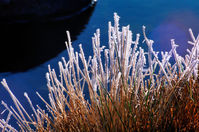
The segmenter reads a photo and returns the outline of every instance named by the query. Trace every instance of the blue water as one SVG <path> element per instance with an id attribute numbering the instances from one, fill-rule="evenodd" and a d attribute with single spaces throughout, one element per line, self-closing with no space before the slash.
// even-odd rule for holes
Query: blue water
<path id="1" fill-rule="evenodd" d="M 177 50 L 181 56 L 186 55 L 186 49 L 191 47 L 186 43 L 190 38 L 188 31 L 189 28 L 191 28 L 196 36 L 199 32 L 199 2 L 196 0 L 189 1 L 187 0 L 143 0 L 99 0 L 93 12 L 84 28 L 79 35 L 76 36 L 76 40 L 72 42 L 75 50 L 79 51 L 78 45 L 81 43 L 83 46 L 86 56 L 92 55 L 92 49 L 91 38 L 98 27 L 101 29 L 101 44 L 108 46 L 108 29 L 108 21 L 113 21 L 113 13 L 117 12 L 121 19 L 120 21 L 120 25 L 126 25 L 130 24 L 130 28 L 133 32 L 135 36 L 136 33 L 142 33 L 142 25 L 146 25 L 147 36 L 155 41 L 154 46 L 154 50 L 160 51 L 161 50 L 167 51 L 171 48 L 170 43 L 170 39 L 174 38 L 176 41 L 176 43 L 180 45 Z M 13 72 L 0 73 L 0 81 L 4 77 L 7 81 L 11 89 L 24 106 L 29 106 L 23 95 L 24 91 L 28 93 L 34 105 L 38 104 L 44 109 L 44 105 L 36 95 L 36 90 L 46 99 L 48 99 L 48 92 L 46 84 L 45 74 L 48 68 L 47 67 L 49 63 L 57 72 L 58 70 L 58 62 L 63 56 L 67 58 L 67 54 L 65 50 L 54 57 L 35 67 L 28 70 L 24 72 L 19 72 L 11 73 Z M 4 88 L 0 85 L 0 100 L 4 100 L 6 102 L 10 105 L 14 105 L 11 100 Z M 60 36 L 56 36 L 49 38 L 45 38 L 50 41 Z M 59 44 L 64 44 L 64 42 L 54 43 L 55 48 Z M 4 107 L 0 106 L 0 111 L 2 111 Z M 141 44 L 142 47 L 146 47 L 146 44 Z M 28 111 L 31 113 L 33 112 L 27 107 Z M 9 61 L 12 63 L 12 60 Z"/>

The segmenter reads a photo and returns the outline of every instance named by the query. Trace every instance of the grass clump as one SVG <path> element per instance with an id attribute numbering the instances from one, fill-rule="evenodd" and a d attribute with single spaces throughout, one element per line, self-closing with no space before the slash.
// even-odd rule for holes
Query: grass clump
<path id="1" fill-rule="evenodd" d="M 143 30 L 144 41 L 148 47 L 148 52 L 144 51 L 139 45 L 140 34 L 137 34 L 134 40 L 133 35 L 128 26 L 122 27 L 120 32 L 119 25 L 119 17 L 115 12 L 114 17 L 114 26 L 109 21 L 109 29 L 108 33 L 109 39 L 109 49 L 105 49 L 105 47 L 100 45 L 100 32 L 99 28 L 92 39 L 93 45 L 93 55 L 86 60 L 82 46 L 80 45 L 80 52 L 75 52 L 71 43 L 69 32 L 67 32 L 68 40 L 66 43 L 69 59 L 67 62 L 64 58 L 58 63 L 60 71 L 58 78 L 54 70 L 49 65 L 49 71 L 46 75 L 49 94 L 49 104 L 38 93 L 37 94 L 46 105 L 47 113 L 38 106 L 34 107 L 31 102 L 27 93 L 24 94 L 28 101 L 33 111 L 34 115 L 30 116 L 17 99 L 9 88 L 5 80 L 2 83 L 12 98 L 17 109 L 16 111 L 12 106 L 8 107 L 6 103 L 2 101 L 2 103 L 9 112 L 8 116 L 6 120 L 0 119 L 0 126 L 3 131 L 18 131 L 9 124 L 10 116 L 13 116 L 22 131 L 169 131 L 195 131 L 199 130 L 199 89 L 198 74 L 199 36 L 195 38 L 191 29 L 189 30 L 192 41 L 187 42 L 193 45 L 193 47 L 184 58 L 179 55 L 176 50 L 177 46 L 174 40 L 171 40 L 172 49 L 168 52 L 161 51 L 162 60 L 158 59 L 158 52 L 153 50 L 153 41 L 147 38 L 144 25 Z M 89 101 L 85 99 L 84 92 L 85 87 L 89 89 Z M 169 60 L 173 56 L 176 62 L 172 65 Z"/>

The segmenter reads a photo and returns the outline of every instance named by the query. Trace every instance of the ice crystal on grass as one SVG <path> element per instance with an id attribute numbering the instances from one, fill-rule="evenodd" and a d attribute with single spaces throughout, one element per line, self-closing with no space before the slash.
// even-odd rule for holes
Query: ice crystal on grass
<path id="1" fill-rule="evenodd" d="M 172 49 L 168 52 L 161 51 L 162 60 L 158 58 L 159 52 L 153 50 L 154 41 L 147 38 L 145 25 L 143 28 L 143 33 L 144 39 L 143 43 L 147 44 L 148 48 L 147 52 L 139 46 L 140 34 L 134 35 L 130 30 L 130 26 L 122 27 L 121 32 L 119 26 L 119 16 L 114 12 L 114 25 L 109 21 L 108 26 L 109 48 L 107 49 L 100 45 L 100 31 L 98 28 L 92 39 L 93 55 L 86 59 L 84 53 L 82 45 L 79 45 L 80 52 L 75 52 L 71 41 L 69 32 L 67 32 L 68 41 L 66 43 L 69 60 L 63 59 L 58 63 L 60 71 L 59 77 L 49 65 L 46 75 L 50 104 L 48 104 L 37 92 L 37 94 L 46 105 L 48 113 L 38 106 L 35 108 L 29 98 L 27 93 L 24 94 L 28 101 L 33 111 L 34 115 L 30 116 L 11 91 L 6 83 L 5 79 L 1 82 L 9 93 L 17 109 L 17 111 L 12 108 L 7 106 L 3 101 L 2 103 L 9 112 L 7 120 L 0 119 L 0 126 L 3 130 L 10 131 L 17 131 L 8 124 L 11 115 L 15 118 L 19 126 L 22 131 L 53 131 L 51 130 L 60 131 L 127 131 L 156 130 L 160 129 L 163 130 L 171 124 L 175 130 L 194 130 L 199 129 L 199 117 L 197 108 L 199 104 L 198 101 L 198 74 L 199 36 L 195 38 L 191 29 L 189 30 L 192 40 L 187 43 L 194 45 L 184 58 L 177 53 L 176 49 L 178 46 L 172 38 L 171 45 Z M 180 108 L 180 113 L 187 112 L 184 108 L 191 105 L 194 111 L 192 111 L 195 117 L 194 121 L 190 119 L 188 114 L 182 118 L 174 111 Z M 84 92 L 85 87 L 89 90 L 90 103 L 85 99 Z M 180 123 L 185 118 L 191 120 L 186 124 Z M 169 62 L 173 55 L 175 61 L 174 65 Z M 197 124 L 193 127 L 188 126 L 193 122 Z M 193 104 L 192 100 L 196 101 Z"/>

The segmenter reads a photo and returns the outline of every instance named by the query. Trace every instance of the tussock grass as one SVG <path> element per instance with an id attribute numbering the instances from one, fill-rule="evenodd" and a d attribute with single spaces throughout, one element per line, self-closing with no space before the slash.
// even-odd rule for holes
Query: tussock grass
<path id="1" fill-rule="evenodd" d="M 49 65 L 49 71 L 46 75 L 50 104 L 48 104 L 37 92 L 37 94 L 46 105 L 47 112 L 38 106 L 33 106 L 26 92 L 24 95 L 28 101 L 33 111 L 33 115 L 29 115 L 17 99 L 9 88 L 5 80 L 1 82 L 9 93 L 17 109 L 16 110 L 2 101 L 2 103 L 9 112 L 7 119 L 0 119 L 0 126 L 3 131 L 18 131 L 9 124 L 10 116 L 13 116 L 22 131 L 170 131 L 195 131 L 199 130 L 199 89 L 198 74 L 199 36 L 195 38 L 190 28 L 189 30 L 192 40 L 187 43 L 194 45 L 191 51 L 187 50 L 188 52 L 184 59 L 176 51 L 177 45 L 174 40 L 171 40 L 172 49 L 168 52 L 161 51 L 162 60 L 158 59 L 158 52 L 153 50 L 153 41 L 147 38 L 145 27 L 143 26 L 144 43 L 148 45 L 148 52 L 144 51 L 139 45 L 140 34 L 133 35 L 128 26 L 124 27 L 120 30 L 119 25 L 119 17 L 115 12 L 114 17 L 114 26 L 109 21 L 109 29 L 108 33 L 109 39 L 109 49 L 105 49 L 105 47 L 100 45 L 100 31 L 98 28 L 92 39 L 93 45 L 93 55 L 86 60 L 82 46 L 79 46 L 81 52 L 75 52 L 72 46 L 69 32 L 67 32 L 68 40 L 66 43 L 69 59 L 66 61 L 63 57 L 59 64 L 60 73 L 58 77 L 54 70 Z M 84 98 L 84 91 L 87 87 L 89 91 L 89 101 Z M 169 60 L 173 56 L 176 62 L 172 65 Z"/>

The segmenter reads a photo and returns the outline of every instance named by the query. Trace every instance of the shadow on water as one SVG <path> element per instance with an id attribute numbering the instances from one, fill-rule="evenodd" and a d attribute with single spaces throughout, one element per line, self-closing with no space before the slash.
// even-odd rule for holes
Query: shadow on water
<path id="1" fill-rule="evenodd" d="M 39 65 L 56 56 L 62 51 L 65 50 L 65 46 L 64 42 L 66 41 L 66 30 L 69 30 L 73 41 L 77 39 L 77 36 L 81 33 L 85 26 L 88 22 L 91 15 L 95 7 L 93 6 L 78 14 L 70 18 L 58 21 L 44 22 L 38 22 L 20 23 L 10 24 L 0 23 L 0 44 L 1 46 L 0 51 L 1 63 L 0 68 L 0 72 L 18 72 L 25 71 L 29 69 Z"/>

